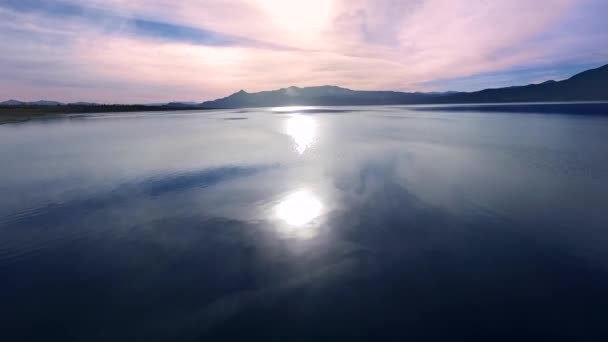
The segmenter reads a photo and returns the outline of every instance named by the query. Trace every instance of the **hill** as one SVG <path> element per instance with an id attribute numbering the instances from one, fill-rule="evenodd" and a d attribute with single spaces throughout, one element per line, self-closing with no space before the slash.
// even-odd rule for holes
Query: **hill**
<path id="1" fill-rule="evenodd" d="M 608 100 L 608 64 L 599 68 L 588 70 L 573 76 L 571 78 L 561 81 L 548 81 L 538 84 L 534 84 L 523 86 L 482 90 L 477 92 L 452 94 L 441 99 L 441 103 L 494 103 L 517 102 L 543 102 L 566 101 L 604 101 Z"/>
<path id="2" fill-rule="evenodd" d="M 201 107 L 215 108 L 269 107 L 302 105 L 313 106 L 345 105 L 343 106 L 366 105 L 419 104 L 432 102 L 434 98 L 443 96 L 442 94 L 428 93 L 412 93 L 389 91 L 359 91 L 333 86 L 329 86 L 307 87 L 303 88 L 293 86 L 288 88 L 282 88 L 277 90 L 254 93 L 249 93 L 242 90 L 227 97 L 212 101 L 201 103 Z"/>
<path id="3" fill-rule="evenodd" d="M 608 64 L 599 68 L 585 71 L 562 81 L 547 81 L 539 84 L 482 90 L 475 92 L 415 93 L 388 91 L 360 91 L 334 86 L 307 87 L 303 88 L 295 87 L 282 88 L 277 90 L 249 93 L 243 90 L 224 98 L 200 103 L 201 107 L 212 108 L 274 107 L 279 106 L 324 106 L 339 105 L 346 106 L 367 105 L 434 104 L 531 102 L 580 101 L 608 101 Z"/>

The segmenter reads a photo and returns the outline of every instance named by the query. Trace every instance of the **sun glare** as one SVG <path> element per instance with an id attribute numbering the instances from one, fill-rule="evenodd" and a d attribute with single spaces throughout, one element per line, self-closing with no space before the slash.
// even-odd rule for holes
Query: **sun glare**
<path id="1" fill-rule="evenodd" d="M 286 130 L 286 133 L 291 136 L 294 141 L 296 150 L 299 154 L 303 154 L 306 150 L 310 148 L 314 142 L 316 135 L 316 126 L 315 122 L 313 118 L 309 116 L 305 116 L 300 114 L 297 114 L 288 119 Z"/>
<path id="2" fill-rule="evenodd" d="M 303 226 L 309 223 L 320 215 L 322 207 L 321 203 L 314 194 L 306 190 L 301 190 L 288 196 L 276 206 L 276 214 L 280 219 L 293 226 Z"/>

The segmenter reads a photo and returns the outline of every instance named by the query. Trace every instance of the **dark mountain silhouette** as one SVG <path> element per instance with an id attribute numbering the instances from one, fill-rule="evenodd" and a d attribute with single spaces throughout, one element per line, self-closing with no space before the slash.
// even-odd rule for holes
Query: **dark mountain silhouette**
<path id="1" fill-rule="evenodd" d="M 460 93 L 451 95 L 441 99 L 441 103 L 485 103 L 522 102 L 567 101 L 602 101 L 608 100 L 608 64 L 601 67 L 585 71 L 563 81 L 554 81 L 552 80 L 537 84 L 504 88 L 490 89 L 469 93 Z"/>
<path id="2" fill-rule="evenodd" d="M 164 105 L 172 107 L 190 107 L 197 106 L 198 104 L 194 102 L 168 102 L 170 103 L 162 104 L 160 105 Z"/>
<path id="3" fill-rule="evenodd" d="M 496 103 L 531 102 L 608 101 L 608 64 L 598 68 L 585 71 L 561 81 L 548 80 L 543 83 L 483 90 L 474 92 L 432 92 L 360 91 L 330 85 L 313 87 L 289 87 L 276 90 L 251 93 L 242 90 L 227 97 L 202 103 L 186 102 L 176 102 L 141 105 L 142 108 L 151 107 L 172 109 L 221 108 L 296 106 L 338 106 L 383 105 L 433 104 Z M 65 104 L 60 102 L 46 100 L 31 102 L 9 100 L 0 103 L 7 110 L 18 107 L 65 107 L 67 112 L 71 112 L 72 108 L 91 107 L 107 109 L 112 106 L 83 102 Z M 118 108 L 125 105 L 114 105 Z"/>
<path id="4" fill-rule="evenodd" d="M 26 103 L 24 102 L 12 99 L 11 100 L 3 101 L 5 102 L 0 102 L 0 105 L 5 106 L 14 106 L 25 105 Z"/>
<path id="5" fill-rule="evenodd" d="M 63 105 L 63 103 L 55 101 L 42 100 L 38 101 L 30 102 L 25 102 L 12 99 L 11 100 L 0 102 L 0 105 L 5 106 L 54 106 Z"/>
<path id="6" fill-rule="evenodd" d="M 343 105 L 347 106 L 358 105 L 385 105 L 404 104 L 427 103 L 432 102 L 434 98 L 446 96 L 440 93 L 410 93 L 390 91 L 357 91 L 335 86 L 319 86 L 302 88 L 296 87 L 282 88 L 278 90 L 258 92 L 259 93 L 248 93 L 242 90 L 225 98 L 202 103 L 201 106 L 212 108 L 268 107 L 281 106 L 306 105 Z"/>
<path id="7" fill-rule="evenodd" d="M 72 106 L 99 106 L 99 104 L 91 102 L 74 102 L 67 105 Z"/>
<path id="8" fill-rule="evenodd" d="M 229 108 L 285 106 L 340 105 L 350 106 L 359 105 L 433 104 L 466 103 L 548 102 L 557 101 L 608 101 L 608 64 L 599 68 L 586 71 L 562 81 L 548 81 L 538 84 L 484 90 L 475 92 L 415 93 L 388 91 L 359 91 L 333 86 L 308 87 L 304 88 L 295 87 L 283 88 L 278 90 L 249 93 L 242 90 L 227 97 L 199 104 L 206 108 Z"/>

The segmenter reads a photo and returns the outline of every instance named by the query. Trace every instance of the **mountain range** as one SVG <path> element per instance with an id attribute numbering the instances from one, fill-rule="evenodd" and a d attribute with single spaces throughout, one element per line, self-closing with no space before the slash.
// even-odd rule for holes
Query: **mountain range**
<path id="1" fill-rule="evenodd" d="M 242 90 L 226 97 L 201 103 L 191 102 L 172 102 L 153 105 L 177 109 L 207 108 L 211 109 L 257 107 L 300 106 L 333 106 L 443 104 L 486 103 L 541 102 L 608 101 L 608 64 L 604 66 L 582 72 L 562 81 L 549 80 L 542 83 L 502 88 L 489 89 L 473 92 L 435 92 L 431 93 L 415 92 L 381 91 L 358 91 L 331 85 L 312 87 L 297 87 L 293 86 L 276 90 L 251 93 Z M 81 102 L 66 104 L 54 101 L 23 102 L 15 100 L 0 102 L 1 106 L 99 106 L 98 104 Z"/>
<path id="2" fill-rule="evenodd" d="M 280 106 L 305 106 L 320 105 L 324 106 L 339 105 L 374 105 L 431 104 L 492 103 L 527 102 L 584 101 L 608 101 L 608 64 L 596 69 L 588 70 L 561 81 L 547 81 L 539 84 L 482 90 L 474 92 L 414 93 L 390 91 L 359 91 L 333 86 L 308 87 L 304 88 L 291 87 L 270 91 L 251 93 L 242 90 L 227 97 L 202 103 L 201 107 L 212 108 L 271 107 Z"/>
<path id="3" fill-rule="evenodd" d="M 63 105 L 63 103 L 55 101 L 51 101 L 43 100 L 32 102 L 25 102 L 11 99 L 11 100 L 0 102 L 0 105 L 7 106 L 22 106 L 26 105 L 33 106 L 54 106 Z"/>

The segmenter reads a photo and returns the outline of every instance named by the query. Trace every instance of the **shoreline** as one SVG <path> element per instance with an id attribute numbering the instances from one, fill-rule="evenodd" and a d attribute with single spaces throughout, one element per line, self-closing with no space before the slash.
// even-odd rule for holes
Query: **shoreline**
<path id="1" fill-rule="evenodd" d="M 192 107 L 156 106 L 132 105 L 110 105 L 88 106 L 71 106 L 59 105 L 57 106 L 0 106 L 0 125 L 5 124 L 25 122 L 37 119 L 53 118 L 71 114 L 86 114 L 121 113 L 154 112 L 179 111 L 204 110 L 211 110 L 210 108 Z"/>

